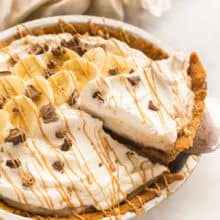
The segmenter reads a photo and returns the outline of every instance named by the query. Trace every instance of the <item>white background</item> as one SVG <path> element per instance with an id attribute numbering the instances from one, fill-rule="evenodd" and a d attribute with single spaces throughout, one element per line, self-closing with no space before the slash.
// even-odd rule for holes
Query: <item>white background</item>
<path id="1" fill-rule="evenodd" d="M 198 52 L 203 62 L 208 74 L 209 95 L 212 96 L 220 97 L 220 0 L 173 0 L 172 8 L 161 18 L 155 18 L 143 16 L 141 21 L 135 21 L 135 24 L 140 26 L 158 38 L 163 43 L 174 49 L 179 49 L 188 52 L 194 50 Z M 220 149 L 216 152 L 204 156 L 195 171 L 182 188 L 166 201 L 143 216 L 136 219 L 139 220 L 212 220 L 220 220 Z M 219 118 L 220 116 L 220 108 L 219 110 Z"/>

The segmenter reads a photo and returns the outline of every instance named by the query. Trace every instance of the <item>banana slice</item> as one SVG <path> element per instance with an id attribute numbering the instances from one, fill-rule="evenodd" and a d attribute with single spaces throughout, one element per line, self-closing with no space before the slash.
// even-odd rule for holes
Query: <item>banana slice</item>
<path id="1" fill-rule="evenodd" d="M 77 59 L 73 59 L 68 61 L 64 63 L 64 69 L 73 71 L 74 74 L 76 78 L 77 84 L 77 89 L 81 91 L 82 89 L 87 83 L 89 81 L 100 75 L 100 72 L 96 66 L 96 65 L 88 61 L 84 58 L 79 58 Z"/>
<path id="2" fill-rule="evenodd" d="M 20 77 L 13 75 L 7 75 L 9 76 L 4 76 L 0 77 L 0 90 L 2 95 L 7 99 L 11 98 L 11 97 L 19 95 L 24 94 L 25 89 L 24 80 Z"/>
<path id="3" fill-rule="evenodd" d="M 3 143 L 4 139 L 7 135 L 10 128 L 11 127 L 10 120 L 8 112 L 4 110 L 0 110 L 0 122 L 1 120 L 0 127 L 0 144 Z"/>
<path id="4" fill-rule="evenodd" d="M 106 56 L 105 51 L 100 47 L 95 48 L 91 49 L 84 54 L 83 57 L 84 58 L 89 61 L 95 64 L 100 71 L 101 73 L 103 69 L 103 68 L 105 65 Z"/>
<path id="5" fill-rule="evenodd" d="M 41 76 L 36 76 L 32 79 L 27 81 L 26 83 L 27 87 L 31 85 L 33 85 L 41 94 L 40 96 L 35 99 L 32 99 L 32 100 L 37 106 L 39 108 L 44 105 L 51 103 L 53 104 L 54 102 L 54 98 L 53 89 L 52 89 L 50 84 L 48 80 Z"/>
<path id="6" fill-rule="evenodd" d="M 75 52 L 67 48 L 61 48 L 57 50 L 61 50 L 59 55 L 59 51 L 56 57 L 53 52 L 49 51 L 50 52 L 45 53 L 43 60 L 47 65 L 48 68 L 55 72 L 62 70 L 62 66 L 64 62 L 72 59 L 79 58 L 79 55 Z M 54 64 L 52 68 L 50 68 L 50 65 L 53 61 L 53 65 Z M 55 50 L 55 52 L 57 48 L 54 48 L 53 51 Z"/>
<path id="7" fill-rule="evenodd" d="M 38 114 L 36 106 L 30 99 L 23 95 L 18 96 L 12 98 L 12 99 L 8 101 L 4 107 L 4 111 L 5 109 L 9 114 L 11 123 L 14 127 L 23 128 L 27 136 L 30 136 L 36 133 L 38 129 L 37 114 Z"/>
<path id="8" fill-rule="evenodd" d="M 69 98 L 73 92 L 76 86 L 76 81 L 74 75 L 72 71 L 60 71 L 50 77 L 49 80 L 51 87 L 53 90 L 55 102 L 56 105 L 59 105 L 65 103 Z"/>
<path id="9" fill-rule="evenodd" d="M 44 67 L 40 60 L 37 56 L 33 55 L 30 55 L 22 59 L 17 63 L 15 65 L 12 69 L 12 73 L 16 75 L 21 77 L 26 80 L 27 79 L 29 79 L 37 75 L 43 75 L 44 69 Z"/>
<path id="10" fill-rule="evenodd" d="M 129 73 L 132 69 L 136 69 L 136 65 L 132 60 L 128 60 L 127 58 L 120 56 L 109 54 L 107 54 L 106 59 L 106 61 L 103 72 L 104 72 L 105 75 L 114 75 L 118 74 Z M 113 71 L 114 70 L 116 71 Z"/>

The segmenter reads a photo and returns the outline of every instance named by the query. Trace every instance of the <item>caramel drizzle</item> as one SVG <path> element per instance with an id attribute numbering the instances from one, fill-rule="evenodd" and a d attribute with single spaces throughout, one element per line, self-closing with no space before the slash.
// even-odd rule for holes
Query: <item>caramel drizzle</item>
<path id="1" fill-rule="evenodd" d="M 14 182 L 10 177 L 5 169 L 1 166 L 0 165 L 1 173 L 3 173 L 3 174 L 8 182 L 12 187 L 16 195 L 19 202 L 22 203 L 23 203 L 22 200 L 23 200 L 25 204 L 28 204 L 24 194 L 23 193 L 14 183 Z"/>
<path id="2" fill-rule="evenodd" d="M 19 93 L 15 88 L 9 81 L 5 76 L 4 80 L 7 85 L 6 88 L 9 87 L 12 91 L 13 89 L 13 93 L 16 95 L 19 95 Z M 1 83 L 3 84 L 1 81 L 0 82 Z M 3 87 L 4 87 L 4 86 L 3 85 Z"/>
<path id="3" fill-rule="evenodd" d="M 90 173 L 93 180 L 97 185 L 99 189 L 100 190 L 104 197 L 106 202 L 108 203 L 107 197 L 104 191 L 102 186 L 97 182 L 93 174 L 89 169 L 88 164 L 85 162 L 85 163 L 89 173 Z M 86 129 L 86 123 L 84 120 L 83 125 L 83 132 L 86 138 L 89 140 L 91 145 L 96 152 L 98 151 L 96 150 L 95 149 L 95 145 L 94 143 L 88 134 L 88 133 Z M 85 157 L 84 159 L 83 153 L 81 156 L 83 159 L 85 161 Z M 98 153 L 96 154 L 99 156 L 101 156 Z"/>
<path id="4" fill-rule="evenodd" d="M 42 84 L 38 82 L 37 78 L 34 78 L 34 83 L 36 84 L 36 88 L 37 86 L 46 98 L 48 101 L 52 103 L 52 101 L 48 95 L 46 91 L 41 85 Z"/>
<path id="5" fill-rule="evenodd" d="M 43 196 L 46 203 L 47 203 L 48 207 L 50 207 L 54 208 L 53 200 L 52 199 L 49 194 L 46 183 L 43 178 L 36 165 L 34 165 L 38 175 L 40 178 L 40 180 L 44 189 L 45 189 L 46 195 L 46 197 L 43 193 L 42 196 Z M 24 144 L 24 147 L 25 145 L 27 149 L 28 149 L 32 156 L 38 163 L 41 167 L 43 170 L 43 168 L 42 164 L 41 164 L 39 159 L 37 158 L 35 153 L 26 141 Z M 48 197 L 48 201 L 47 199 Z"/>
<path id="6" fill-rule="evenodd" d="M 65 29 L 64 25 L 65 25 L 70 28 L 73 32 L 73 34 L 79 33 L 78 32 L 72 23 L 68 23 L 61 19 L 60 20 L 59 18 L 58 23 L 60 27 L 61 32 L 65 32 L 64 27 Z"/>
<path id="7" fill-rule="evenodd" d="M 150 62 L 151 74 L 152 80 L 152 84 L 154 85 L 152 85 L 156 94 L 157 94 L 156 92 L 157 90 L 155 80 L 155 74 L 152 67 L 152 62 Z M 157 113 L 159 117 L 160 121 L 163 126 L 165 125 L 164 123 L 164 119 L 163 115 L 161 111 L 157 111 Z M 158 63 L 156 61 L 157 66 L 159 69 L 160 72 L 161 70 Z M 155 96 L 153 96 L 153 101 L 155 101 Z"/>
<path id="8" fill-rule="evenodd" d="M 120 54 L 120 56 L 125 57 L 126 54 L 123 52 L 118 43 L 113 37 L 111 40 L 112 43 L 113 41 L 113 44 L 117 47 Z"/>
<path id="9" fill-rule="evenodd" d="M 145 115 L 140 106 L 136 97 L 135 93 L 130 90 L 126 82 L 126 79 L 122 77 L 120 77 L 121 83 L 123 83 L 126 89 L 132 98 L 135 105 L 137 109 L 142 117 L 144 123 L 148 122 L 152 124 L 151 120 Z"/>
<path id="10" fill-rule="evenodd" d="M 72 201 L 71 201 L 69 196 L 65 191 L 62 186 L 62 184 L 57 177 L 56 177 L 47 163 L 46 159 L 41 151 L 39 150 L 34 141 L 33 140 L 33 145 L 37 151 L 39 155 L 45 164 L 44 165 L 44 166 L 55 180 L 56 182 L 56 187 L 58 190 L 59 194 L 60 194 L 62 199 L 68 203 L 69 205 L 73 206 Z M 32 109 L 35 113 L 41 133 L 43 137 L 46 142 L 50 147 L 52 149 L 57 149 L 51 143 L 44 132 L 41 126 L 41 124 L 38 117 L 37 118 L 37 114 L 34 109 Z M 61 153 L 59 155 L 65 158 Z M 55 155 L 58 157 L 58 154 Z M 39 159 L 38 164 L 40 161 Z M 32 106 L 29 107 L 32 108 Z"/>
<path id="11" fill-rule="evenodd" d="M 65 201 L 68 205 L 70 207 L 74 207 L 74 206 L 70 197 L 70 195 L 68 195 L 68 194 L 64 189 L 61 182 L 59 180 L 57 176 L 53 173 L 52 168 L 50 168 L 49 164 L 48 166 L 47 160 L 43 153 L 40 151 L 38 147 L 34 141 L 32 141 L 32 146 L 33 144 L 35 151 L 36 149 L 37 155 L 41 158 L 39 159 L 42 159 L 37 162 L 40 163 L 42 167 L 46 168 L 47 170 L 54 179 L 56 183 L 55 184 L 56 188 L 58 191 L 63 201 Z"/>
<path id="12" fill-rule="evenodd" d="M 148 77 L 146 70 L 143 68 L 144 73 L 146 81 L 148 82 L 148 85 L 151 91 L 151 92 L 154 96 L 159 104 L 164 110 L 171 119 L 173 119 L 173 115 L 170 113 L 168 111 L 165 107 L 161 100 L 160 99 L 160 98 L 157 93 L 149 78 Z"/>
<path id="13" fill-rule="evenodd" d="M 106 146 L 107 148 L 111 150 L 114 155 L 114 156 L 119 164 L 124 168 L 129 178 L 131 183 L 132 183 L 133 186 L 136 186 L 136 184 L 132 177 L 129 173 L 127 168 L 126 165 L 123 164 L 115 151 L 111 146 L 106 136 L 103 141 L 107 144 L 106 145 L 102 144 L 102 146 Z M 101 141 L 102 142 L 101 134 L 99 133 L 102 131 L 100 131 L 98 132 L 99 138 Z"/>
<path id="14" fill-rule="evenodd" d="M 19 108 L 19 111 L 15 114 L 19 114 L 21 117 L 22 122 L 23 120 L 23 124 L 24 126 L 26 131 L 27 131 L 30 135 L 31 131 L 29 127 L 29 123 L 30 122 L 26 121 L 26 117 L 24 116 L 23 109 Z M 19 106 L 19 105 L 15 99 L 11 99 L 15 106 Z M 25 100 L 26 101 L 24 97 L 23 96 L 23 100 Z"/>
<path id="15" fill-rule="evenodd" d="M 120 53 L 120 54 L 122 57 L 126 57 L 126 54 L 123 52 L 118 43 L 113 37 L 111 40 L 118 49 Z M 129 55 L 130 55 L 132 59 L 134 64 L 135 64 L 136 68 L 138 67 L 138 66 L 134 58 L 132 51 L 134 49 L 130 48 L 128 49 Z"/>
<path id="16" fill-rule="evenodd" d="M 115 111 L 117 109 L 119 105 L 114 96 L 110 96 L 108 103 L 108 107 L 111 108 L 113 108 Z"/>
<path id="17" fill-rule="evenodd" d="M 62 87 L 61 89 L 55 82 L 54 79 L 50 78 L 50 81 L 56 89 L 57 90 L 60 92 L 65 99 L 68 99 L 68 97 L 66 93 L 65 93 L 63 89 L 62 91 Z M 64 75 L 65 75 L 65 74 L 64 73 Z"/>
<path id="18" fill-rule="evenodd" d="M 92 184 L 91 179 L 91 177 L 94 181 L 94 176 L 92 177 L 92 175 L 91 171 L 89 170 L 88 165 L 80 150 L 75 138 L 71 131 L 71 130 L 67 122 L 67 121 L 66 117 L 65 117 L 62 112 L 62 115 L 64 119 L 65 125 L 67 130 L 70 135 L 72 141 L 73 141 L 75 148 L 73 149 L 77 149 L 77 150 L 85 165 L 85 166 L 82 167 L 81 163 L 79 162 L 78 158 L 75 154 L 71 154 L 75 157 L 77 165 L 80 170 L 87 178 L 88 183 Z M 104 209 L 102 207 L 93 195 L 86 185 L 83 184 L 88 194 L 89 194 L 93 201 L 100 210 L 104 213 L 105 213 Z M 81 182 L 83 183 L 83 182 L 80 177 Z"/>
<path id="19" fill-rule="evenodd" d="M 29 188 L 32 192 L 36 198 L 40 203 L 43 208 L 43 204 L 44 204 L 37 192 L 34 187 L 29 187 Z M 25 173 L 24 169 L 21 167 L 23 166 L 19 167 L 18 172 L 19 177 L 22 177 Z M 11 153 L 9 151 L 8 154 L 11 160 L 14 160 L 15 159 Z M 43 195 L 43 194 L 40 189 L 40 188 L 35 185 L 35 186 L 40 194 L 41 194 L 42 197 Z"/>

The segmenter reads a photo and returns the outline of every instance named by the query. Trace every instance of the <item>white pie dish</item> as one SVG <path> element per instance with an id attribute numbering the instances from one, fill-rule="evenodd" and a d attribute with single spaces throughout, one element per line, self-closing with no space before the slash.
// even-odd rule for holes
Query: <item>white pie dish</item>
<path id="1" fill-rule="evenodd" d="M 32 29 L 39 28 L 52 25 L 57 23 L 58 19 L 61 18 L 66 22 L 79 23 L 81 24 L 86 23 L 91 20 L 96 24 L 104 24 L 111 27 L 116 28 L 122 28 L 126 31 L 134 35 L 148 40 L 152 42 L 156 46 L 158 46 L 164 49 L 164 46 L 159 43 L 156 39 L 144 31 L 140 30 L 140 29 L 130 25 L 117 21 L 109 19 L 105 19 L 97 17 L 87 16 L 61 16 L 57 17 L 54 17 L 41 19 L 25 23 L 25 27 L 27 27 L 31 30 Z M 198 157 L 191 156 L 186 163 L 182 170 L 185 175 L 184 180 L 175 182 L 169 186 L 169 190 L 163 190 L 162 195 L 156 198 L 145 204 L 144 208 L 146 212 L 157 205 L 164 200 L 169 196 L 171 192 L 175 192 L 184 182 L 190 175 L 196 166 L 199 160 Z M 14 27 L 2 32 L 0 37 L 0 41 L 4 41 L 11 37 L 17 33 L 17 29 L 18 28 Z M 18 216 L 8 214 L 3 211 L 2 216 L 12 219 L 28 219 Z M 128 219 L 134 217 L 135 213 L 129 212 L 122 216 L 122 219 Z M 7 217 L 4 215 L 8 215 L 11 217 Z"/>

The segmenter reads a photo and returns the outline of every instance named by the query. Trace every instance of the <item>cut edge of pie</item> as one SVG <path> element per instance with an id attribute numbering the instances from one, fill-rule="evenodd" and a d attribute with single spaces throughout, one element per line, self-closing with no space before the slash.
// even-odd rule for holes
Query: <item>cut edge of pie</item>
<path id="1" fill-rule="evenodd" d="M 153 60 L 157 60 L 167 58 L 169 55 L 159 47 L 155 47 L 153 43 L 144 40 L 127 33 L 121 29 L 108 28 L 105 26 L 99 26 L 92 23 L 84 24 L 74 24 L 66 23 L 63 21 L 59 21 L 57 25 L 41 29 L 31 30 L 24 28 L 24 30 L 6 41 L 1 43 L 2 46 L 6 46 L 14 40 L 22 37 L 28 34 L 40 35 L 45 34 L 52 33 L 56 34 L 61 32 L 78 33 L 82 34 L 88 32 L 92 35 L 98 35 L 104 37 L 108 37 L 110 36 L 126 42 L 130 46 L 140 50 Z M 191 124 L 187 128 L 189 131 L 188 135 L 183 135 L 179 136 L 176 142 L 174 151 L 172 154 L 164 155 L 164 153 L 149 149 L 146 149 L 143 153 L 150 157 L 153 157 L 165 163 L 168 163 L 176 158 L 179 153 L 192 146 L 194 136 L 198 127 L 205 108 L 204 100 L 206 95 L 206 73 L 196 53 L 192 53 L 190 59 L 190 65 L 188 72 L 192 79 L 192 86 L 195 96 L 195 102 L 193 112 L 193 119 Z M 142 190 L 133 197 L 124 202 L 120 205 L 120 209 L 108 210 L 105 215 L 101 212 L 97 211 L 90 213 L 83 214 L 82 217 L 86 219 L 99 219 L 106 216 L 106 214 L 110 216 L 114 215 L 123 214 L 130 211 L 134 211 L 136 212 L 143 211 L 143 204 L 158 196 L 158 186 L 160 191 L 165 188 L 171 183 L 178 180 L 181 180 L 185 177 L 179 173 L 164 173 L 159 179 L 150 186 L 149 190 Z M 0 207 L 6 211 L 12 213 L 29 217 L 38 217 L 23 211 L 7 206 L 5 202 L 0 202 Z M 67 218 L 72 220 L 79 219 L 79 216 L 73 212 L 73 216 Z M 43 219 L 52 219 L 48 217 L 40 217 Z M 58 218 L 53 219 L 68 219 L 63 217 Z M 120 213 L 116 213 L 117 210 Z"/>

